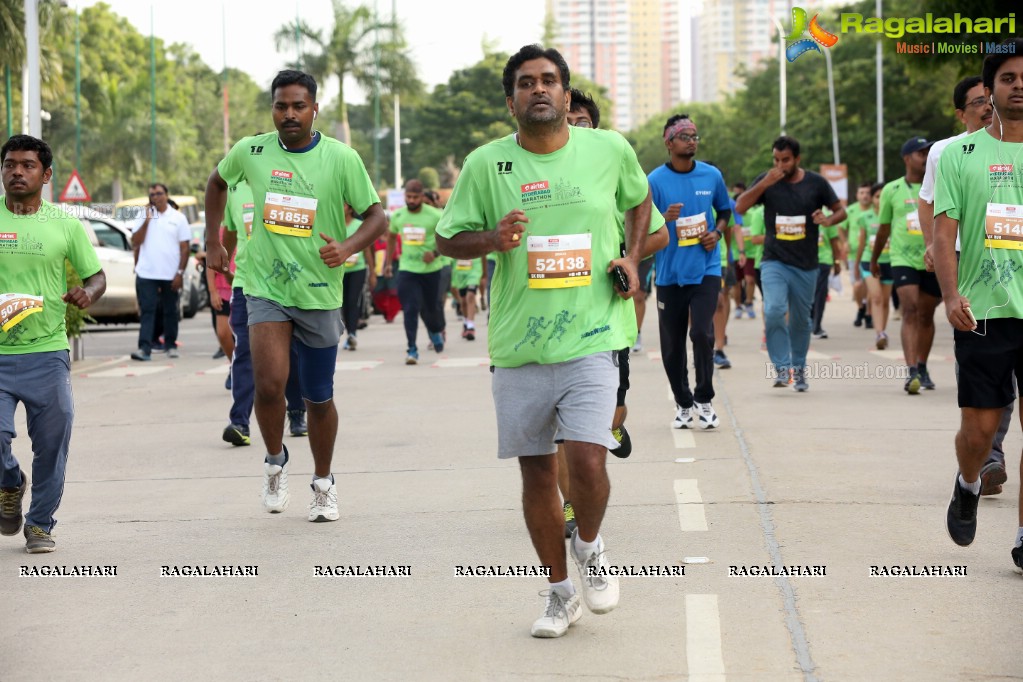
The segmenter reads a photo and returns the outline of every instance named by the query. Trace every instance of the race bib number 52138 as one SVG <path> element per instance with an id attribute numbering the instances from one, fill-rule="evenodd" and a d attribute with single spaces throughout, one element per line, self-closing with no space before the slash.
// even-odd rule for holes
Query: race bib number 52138
<path id="1" fill-rule="evenodd" d="M 592 235 L 588 233 L 578 234 L 527 237 L 528 277 L 528 287 L 533 288 L 561 288 L 583 286 L 588 286 L 591 282 Z"/>

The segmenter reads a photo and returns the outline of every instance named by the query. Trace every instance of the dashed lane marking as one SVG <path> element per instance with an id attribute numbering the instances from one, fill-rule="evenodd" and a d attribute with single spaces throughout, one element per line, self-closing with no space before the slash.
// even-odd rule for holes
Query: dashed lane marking
<path id="1" fill-rule="evenodd" d="M 717 594 L 687 594 L 685 600 L 686 644 L 688 675 L 689 682 L 725 682 L 726 678 L 722 652 L 721 629 Z"/>
<path id="2" fill-rule="evenodd" d="M 673 482 L 681 530 L 687 532 L 708 531 L 704 507 L 696 479 L 678 479 Z"/>

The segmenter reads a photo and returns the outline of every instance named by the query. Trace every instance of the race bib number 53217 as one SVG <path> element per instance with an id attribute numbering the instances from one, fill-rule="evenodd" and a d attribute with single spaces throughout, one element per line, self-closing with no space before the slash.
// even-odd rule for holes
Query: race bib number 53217
<path id="1" fill-rule="evenodd" d="M 528 277 L 528 287 L 533 288 L 559 288 L 587 286 L 591 283 L 592 235 L 588 233 L 578 234 L 527 237 Z"/>
<path id="2" fill-rule="evenodd" d="M 317 202 L 315 198 L 294 196 L 268 192 L 265 197 L 263 221 L 267 230 L 277 234 L 300 237 L 311 237 L 316 214 Z"/>

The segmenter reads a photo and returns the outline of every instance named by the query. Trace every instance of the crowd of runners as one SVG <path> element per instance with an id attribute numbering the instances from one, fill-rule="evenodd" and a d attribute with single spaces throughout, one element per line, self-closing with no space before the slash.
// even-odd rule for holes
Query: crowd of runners
<path id="1" fill-rule="evenodd" d="M 772 372 L 765 389 L 811 390 L 806 358 L 812 338 L 826 341 L 825 322 L 862 329 L 879 351 L 888 349 L 893 307 L 902 318 L 898 335 L 906 369 L 901 389 L 910 395 L 937 390 L 927 366 L 935 333 L 954 333 L 962 427 L 953 443 L 959 467 L 945 527 L 957 545 L 973 542 L 979 496 L 1000 494 L 1008 476 L 1001 444 L 1011 422 L 1016 373 L 1023 370 L 1023 278 L 1018 277 L 1023 236 L 1023 56 L 989 54 L 980 75 L 962 79 L 949 95 L 965 133 L 937 143 L 915 134 L 899 150 L 905 173 L 884 183 L 862 182 L 847 206 L 824 177 L 802 166 L 801 142 L 786 134 L 770 142 L 773 164 L 746 184 L 736 177 L 730 193 L 721 170 L 699 158 L 699 122 L 682 113 L 662 125 L 666 161 L 647 175 L 624 136 L 598 127 L 601 111 L 587 94 L 571 88 L 568 65 L 556 50 L 524 46 L 507 61 L 501 85 L 518 131 L 471 152 L 446 203 L 415 178 L 404 184 L 404 206 L 387 214 L 358 154 L 317 130 L 317 83 L 305 72 L 282 70 L 271 84 L 273 132 L 242 138 L 213 170 L 206 187 L 206 261 L 230 320 L 231 400 L 222 439 L 236 446 L 251 446 L 250 417 L 254 412 L 262 447 L 262 505 L 270 514 L 286 512 L 291 496 L 285 431 L 308 438 L 314 463 L 308 520 L 338 520 L 337 483 L 331 470 L 338 425 L 333 376 L 339 349 L 353 353 L 374 346 L 370 311 L 392 323 L 400 308 L 406 344 L 393 352 L 411 367 L 421 362 L 419 319 L 433 354 L 453 343 L 473 343 L 485 325 L 492 377 L 499 458 L 516 458 L 521 472 L 526 526 L 541 564 L 552 568 L 544 611 L 530 629 L 535 637 L 561 637 L 586 608 L 601 615 L 616 607 L 620 593 L 600 530 L 610 492 L 605 453 L 627 458 L 636 446 L 626 427 L 630 353 L 640 351 L 647 296 L 654 295 L 661 361 L 674 398 L 673 429 L 715 429 L 721 424 L 713 406 L 715 371 L 763 371 L 733 366 L 726 354 L 728 323 L 759 325 Z M 4 204 L 0 209 L 0 533 L 13 536 L 23 528 L 28 552 L 51 552 L 72 422 L 69 364 L 63 326 L 64 304 L 87 307 L 104 292 L 103 272 L 72 218 L 52 221 L 38 245 L 16 241 L 33 213 L 58 211 L 40 198 L 53 158 L 45 142 L 22 134 L 2 145 Z M 26 405 L 35 455 L 31 483 L 13 455 L 13 413 L 18 401 Z M 826 303 L 840 293 L 843 269 L 858 310 L 853 320 L 827 318 Z M 84 285 L 65 290 L 65 256 L 83 277 Z M 158 239 L 163 221 L 145 219 L 139 240 Z M 1010 555 L 1023 569 L 1023 516 Z M 446 319 L 455 310 L 462 333 L 449 335 Z M 579 592 L 566 567 L 570 555 L 579 568 Z M 31 484 L 31 506 L 23 518 L 21 501 Z M 946 319 L 934 322 L 940 302 Z"/>

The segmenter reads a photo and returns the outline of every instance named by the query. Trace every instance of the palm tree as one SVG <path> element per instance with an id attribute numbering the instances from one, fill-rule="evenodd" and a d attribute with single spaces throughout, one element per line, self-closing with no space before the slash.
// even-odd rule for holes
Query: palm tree
<path id="1" fill-rule="evenodd" d="M 415 67 L 406 54 L 406 44 L 400 28 L 392 23 L 379 21 L 375 16 L 374 10 L 365 4 L 350 9 L 340 0 L 333 0 L 334 23 L 328 32 L 315 29 L 299 19 L 282 27 L 275 36 L 277 49 L 296 48 L 305 39 L 313 44 L 315 51 L 303 54 L 291 65 L 312 75 L 321 83 L 329 77 L 336 77 L 339 82 L 339 105 L 342 142 L 350 145 L 351 139 L 345 95 L 345 81 L 350 77 L 366 89 L 371 91 L 377 81 L 384 92 L 405 94 L 419 91 L 422 87 L 415 74 Z"/>
<path id="2" fill-rule="evenodd" d="M 27 62 L 27 53 L 25 37 L 25 23 L 24 0 L 0 0 L 0 68 L 0 83 L 5 82 L 4 74 L 9 68 L 10 74 L 18 74 Z M 63 93 L 62 64 L 58 48 L 44 40 L 40 47 L 40 67 L 42 88 L 44 96 L 56 97 Z M 72 29 L 71 15 L 55 0 L 41 0 L 38 5 L 40 30 L 41 35 L 51 32 L 66 33 Z M 11 93 L 5 93 L 8 107 L 11 102 Z"/>

